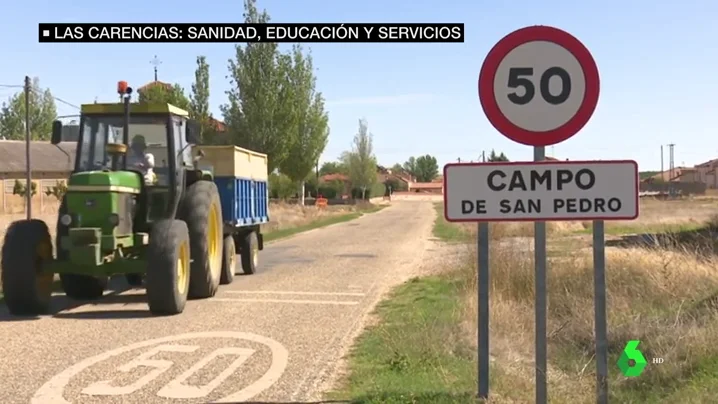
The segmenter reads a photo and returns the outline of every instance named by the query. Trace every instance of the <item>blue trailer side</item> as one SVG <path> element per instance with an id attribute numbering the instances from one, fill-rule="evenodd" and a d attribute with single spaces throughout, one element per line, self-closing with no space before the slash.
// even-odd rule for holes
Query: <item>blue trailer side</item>
<path id="1" fill-rule="evenodd" d="M 269 222 L 268 201 L 268 187 L 266 181 L 262 181 L 243 178 L 231 177 L 215 177 L 214 180 L 219 190 L 223 219 L 228 226 L 235 227 L 240 227 L 251 226 Z"/>
<path id="2" fill-rule="evenodd" d="M 258 263 L 258 252 L 262 250 L 264 245 L 261 230 L 261 225 L 269 221 L 268 181 L 236 177 L 218 176 L 213 178 L 219 192 L 224 228 L 225 241 L 223 249 L 235 250 L 223 256 L 232 257 L 236 254 L 240 255 L 242 271 L 246 274 L 255 274 Z M 223 284 L 231 283 L 233 269 L 223 270 Z M 231 262 L 223 263 L 223 267 L 235 267 L 233 258 L 229 258 Z"/>

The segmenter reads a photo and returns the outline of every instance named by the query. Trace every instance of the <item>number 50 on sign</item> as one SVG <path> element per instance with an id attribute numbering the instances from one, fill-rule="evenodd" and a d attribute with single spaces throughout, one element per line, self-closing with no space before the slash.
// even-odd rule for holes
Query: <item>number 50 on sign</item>
<path id="1" fill-rule="evenodd" d="M 532 146 L 547 146 L 564 141 L 576 134 L 589 120 L 597 105 L 599 94 L 599 76 L 597 67 L 590 53 L 580 41 L 566 32 L 551 27 L 535 26 L 518 30 L 506 36 L 491 49 L 483 65 L 479 79 L 479 93 L 483 109 L 491 124 L 506 137 L 519 143 Z"/>

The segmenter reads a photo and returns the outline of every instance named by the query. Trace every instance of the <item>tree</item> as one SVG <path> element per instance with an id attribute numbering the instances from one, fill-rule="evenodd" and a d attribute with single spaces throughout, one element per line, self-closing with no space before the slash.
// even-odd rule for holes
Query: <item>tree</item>
<path id="1" fill-rule="evenodd" d="M 404 172 L 405 171 L 401 164 L 397 163 L 390 168 L 392 174 L 400 174 Z"/>
<path id="2" fill-rule="evenodd" d="M 413 174 L 416 178 L 416 182 L 430 182 L 437 177 L 439 172 L 436 158 L 432 156 L 427 154 L 427 155 L 416 158 L 413 163 L 414 167 L 414 172 Z"/>
<path id="3" fill-rule="evenodd" d="M 416 177 L 417 170 L 416 163 L 416 158 L 412 156 L 403 164 L 403 170 L 407 173 L 411 175 L 412 177 Z"/>
<path id="4" fill-rule="evenodd" d="M 169 85 L 169 86 L 164 83 L 156 82 L 149 85 L 139 92 L 139 103 L 168 103 L 185 110 L 190 110 L 190 101 L 185 94 L 183 89 L 179 84 Z"/>
<path id="5" fill-rule="evenodd" d="M 201 125 L 201 139 L 202 143 L 210 144 L 214 142 L 216 133 L 216 128 L 211 124 L 212 117 L 210 112 L 209 101 L 210 92 L 209 87 L 209 65 L 207 64 L 205 56 L 198 56 L 196 60 L 195 80 L 191 87 L 191 92 L 189 98 L 189 111 L 192 118 L 198 121 Z"/>
<path id="6" fill-rule="evenodd" d="M 373 151 L 373 135 L 368 132 L 368 122 L 363 119 L 359 121 L 359 128 L 357 133 L 354 138 L 351 151 L 345 152 L 341 159 L 348 168 L 348 174 L 353 187 L 361 190 L 362 194 L 362 199 L 366 199 L 366 191 L 374 185 L 377 179 L 377 161 Z"/>
<path id="7" fill-rule="evenodd" d="M 294 131 L 288 130 L 295 123 L 291 121 L 291 105 L 283 99 L 291 90 L 285 85 L 290 61 L 289 56 L 280 57 L 277 43 L 248 43 L 235 46 L 235 60 L 229 60 L 229 77 L 232 88 L 227 92 L 229 103 L 221 107 L 225 122 L 233 137 L 232 141 L 236 145 L 267 154 L 270 173 L 279 167 L 287 156 L 293 141 Z M 256 5 L 256 0 L 245 0 L 244 23 L 261 24 L 268 23 L 271 19 L 266 11 L 259 12 Z"/>
<path id="8" fill-rule="evenodd" d="M 319 170 L 320 176 L 324 176 L 330 174 L 348 174 L 348 169 L 342 162 L 338 161 L 336 162 L 326 162 L 322 164 Z"/>
<path id="9" fill-rule="evenodd" d="M 32 82 L 32 91 L 30 92 L 29 109 L 29 118 L 31 139 L 36 140 L 48 140 L 52 132 L 52 124 L 57 115 L 55 101 L 49 89 L 43 90 L 40 89 L 38 78 L 34 78 Z M 0 108 L 0 135 L 6 139 L 11 140 L 20 140 L 25 139 L 25 92 L 21 91 L 10 97 L 7 102 L 4 102 Z"/>
<path id="10" fill-rule="evenodd" d="M 495 151 L 492 149 L 488 159 L 489 162 L 509 161 L 507 157 L 505 156 L 503 152 L 497 155 Z"/>

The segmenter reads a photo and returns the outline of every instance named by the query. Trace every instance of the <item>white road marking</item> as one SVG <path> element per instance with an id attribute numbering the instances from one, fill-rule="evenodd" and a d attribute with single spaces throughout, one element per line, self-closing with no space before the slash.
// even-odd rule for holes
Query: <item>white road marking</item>
<path id="1" fill-rule="evenodd" d="M 229 293 L 242 294 L 267 294 L 290 295 L 305 295 L 328 296 L 351 296 L 362 297 L 366 295 L 364 293 L 350 292 L 319 292 L 297 291 L 275 291 L 255 290 L 251 291 L 247 290 L 231 290 L 225 292 Z"/>
<path id="2" fill-rule="evenodd" d="M 212 302 L 235 302 L 258 303 L 277 303 L 300 304 L 330 305 L 357 305 L 361 302 L 353 301 L 333 301 L 311 300 L 282 299 L 263 299 L 259 298 L 255 299 L 243 298 L 221 298 L 215 297 L 207 301 Z"/>
<path id="3" fill-rule="evenodd" d="M 107 395 L 107 388 L 111 388 L 110 395 L 126 395 L 138 390 L 158 377 L 173 365 L 173 361 L 150 359 L 155 355 L 163 351 L 182 352 L 194 352 L 199 346 L 173 345 L 166 343 L 194 339 L 230 338 L 263 344 L 270 348 L 272 355 L 271 365 L 264 375 L 248 386 L 213 403 L 228 403 L 246 401 L 272 386 L 281 376 L 285 370 L 288 362 L 288 350 L 275 340 L 251 333 L 224 331 L 183 334 L 143 341 L 108 351 L 86 359 L 66 369 L 46 382 L 31 399 L 31 404 L 72 404 L 63 397 L 64 391 L 72 378 L 94 365 L 111 358 L 137 349 L 156 346 L 152 351 L 144 352 L 117 370 L 127 372 L 139 366 L 147 366 L 155 369 L 130 386 L 116 387 L 112 386 L 109 381 L 101 381 L 85 388 L 82 393 L 90 395 Z M 246 348 L 222 348 L 215 351 L 198 362 L 190 369 L 170 382 L 157 393 L 159 396 L 180 399 L 204 397 L 209 394 L 240 367 L 254 351 Z M 201 369 L 217 356 L 233 354 L 238 357 L 231 365 L 213 380 L 204 386 L 188 386 L 183 384 L 190 376 Z"/>

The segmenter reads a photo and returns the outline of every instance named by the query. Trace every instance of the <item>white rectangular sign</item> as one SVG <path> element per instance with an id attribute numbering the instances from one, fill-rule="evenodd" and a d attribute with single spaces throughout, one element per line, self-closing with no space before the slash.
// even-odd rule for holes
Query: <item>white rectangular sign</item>
<path id="1" fill-rule="evenodd" d="M 468 164 L 454 163 L 444 166 L 444 208 L 446 221 L 454 222 L 553 220 L 632 220 L 638 217 L 638 167 L 636 161 L 614 161 L 512 162 L 476 163 Z"/>

